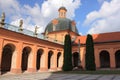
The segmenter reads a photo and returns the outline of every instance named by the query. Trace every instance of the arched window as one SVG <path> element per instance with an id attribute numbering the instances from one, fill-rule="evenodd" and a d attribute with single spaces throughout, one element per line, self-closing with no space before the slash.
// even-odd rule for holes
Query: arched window
<path id="1" fill-rule="evenodd" d="M 56 29 L 56 26 L 53 24 L 53 31 L 57 30 Z"/>
<path id="2" fill-rule="evenodd" d="M 72 31 L 75 32 L 75 26 L 72 26 Z"/>

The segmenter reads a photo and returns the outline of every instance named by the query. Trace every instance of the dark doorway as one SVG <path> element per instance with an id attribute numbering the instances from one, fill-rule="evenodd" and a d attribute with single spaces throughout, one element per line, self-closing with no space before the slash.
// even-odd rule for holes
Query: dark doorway
<path id="1" fill-rule="evenodd" d="M 31 48 L 29 47 L 25 47 L 22 52 L 22 62 L 21 66 L 23 73 L 26 69 L 27 70 L 28 63 L 28 59 L 31 51 Z"/>
<path id="2" fill-rule="evenodd" d="M 73 54 L 73 65 L 74 67 L 78 67 L 78 61 L 79 57 L 78 59 L 79 55 L 79 54 L 80 53 L 76 52 L 74 53 Z"/>
<path id="3" fill-rule="evenodd" d="M 60 63 L 59 62 L 61 61 L 59 61 L 61 54 L 61 52 L 58 52 L 57 57 L 57 66 L 58 68 Z"/>
<path id="4" fill-rule="evenodd" d="M 110 66 L 110 59 L 109 52 L 104 50 L 105 51 L 101 51 L 100 54 L 100 67 L 103 68 L 109 68 Z"/>
<path id="5" fill-rule="evenodd" d="M 36 63 L 37 61 L 36 65 L 36 69 L 39 70 L 40 69 L 41 57 L 43 53 L 43 49 L 39 49 L 37 52 L 37 56 Z"/>
<path id="6" fill-rule="evenodd" d="M 6 72 L 10 71 L 11 67 L 12 59 L 13 52 L 15 51 L 15 46 L 11 44 L 8 44 L 4 46 L 2 54 L 1 66 L 1 70 L 2 74 L 6 73 Z"/>
<path id="7" fill-rule="evenodd" d="M 115 56 L 116 68 L 120 68 L 120 50 L 118 50 L 117 52 L 116 50 Z"/>
<path id="8" fill-rule="evenodd" d="M 53 54 L 53 51 L 49 51 L 48 54 L 48 69 L 52 68 L 51 67 L 51 63 Z"/>

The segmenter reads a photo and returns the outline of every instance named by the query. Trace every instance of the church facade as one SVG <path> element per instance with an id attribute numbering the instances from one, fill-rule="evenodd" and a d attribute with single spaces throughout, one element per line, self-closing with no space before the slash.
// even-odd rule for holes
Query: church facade
<path id="1" fill-rule="evenodd" d="M 59 13 L 59 17 L 54 19 L 47 25 L 45 30 L 44 33 L 40 34 L 36 33 L 37 28 L 36 26 L 35 32 L 30 31 L 22 28 L 23 21 L 20 21 L 20 25 L 17 27 L 13 25 L 5 23 L 4 21 L 5 19 L 5 15 L 3 14 L 1 19 L 0 26 L 0 73 L 2 74 L 8 72 L 16 73 L 29 72 L 55 71 L 61 70 L 63 63 L 63 56 L 64 38 L 66 34 L 70 34 L 72 40 L 73 66 L 76 67 L 80 65 L 85 69 L 85 49 L 86 36 L 79 35 L 78 30 L 77 30 L 75 21 L 69 20 L 71 19 L 66 18 L 66 14 L 67 10 L 65 7 L 61 7 L 58 9 Z M 110 32 L 112 33 L 93 34 L 94 45 L 95 59 L 96 68 L 99 69 L 106 68 L 113 69 L 120 68 L 120 32 Z"/>

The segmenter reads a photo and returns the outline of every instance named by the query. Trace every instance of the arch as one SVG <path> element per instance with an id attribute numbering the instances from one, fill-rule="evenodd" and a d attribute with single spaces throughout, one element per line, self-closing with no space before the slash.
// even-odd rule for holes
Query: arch
<path id="1" fill-rule="evenodd" d="M 73 65 L 74 67 L 78 67 L 78 65 L 79 53 L 78 52 L 74 52 L 73 55 Z"/>
<path id="2" fill-rule="evenodd" d="M 58 52 L 57 57 L 57 67 L 61 66 L 60 65 L 60 60 L 61 52 Z"/>
<path id="3" fill-rule="evenodd" d="M 38 49 L 37 53 L 36 64 L 36 69 L 39 70 L 41 65 L 41 57 L 44 51 L 43 49 Z"/>
<path id="4" fill-rule="evenodd" d="M 12 64 L 11 66 L 12 62 L 12 57 L 14 52 L 16 48 L 15 45 L 11 44 L 6 44 L 3 48 L 2 55 L 1 66 L 1 70 L 2 74 L 7 72 L 10 71 Z"/>
<path id="5" fill-rule="evenodd" d="M 116 68 L 120 68 L 120 50 L 117 50 L 115 53 L 115 58 Z"/>
<path id="6" fill-rule="evenodd" d="M 51 67 L 52 60 L 53 52 L 54 51 L 49 51 L 48 54 L 48 69 L 52 68 Z"/>
<path id="7" fill-rule="evenodd" d="M 110 56 L 108 51 L 104 50 L 100 52 L 100 67 L 103 68 L 110 68 Z"/>
<path id="8" fill-rule="evenodd" d="M 31 50 L 31 48 L 27 46 L 28 47 L 24 47 L 22 51 L 22 59 L 21 68 L 23 72 L 26 70 L 27 70 L 28 64 L 28 60 Z"/>

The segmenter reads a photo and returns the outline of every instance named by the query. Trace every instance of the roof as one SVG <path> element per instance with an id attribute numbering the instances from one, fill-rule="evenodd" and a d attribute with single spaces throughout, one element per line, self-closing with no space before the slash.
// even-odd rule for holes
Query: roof
<path id="1" fill-rule="evenodd" d="M 59 22 L 55 25 L 53 25 L 52 21 L 48 24 L 45 30 L 45 34 L 47 31 L 47 33 L 55 31 L 60 31 L 69 29 L 70 30 L 76 33 L 78 33 L 78 31 L 75 25 L 74 27 L 72 24 L 72 21 L 70 19 L 66 18 L 57 18 L 54 20 L 57 20 Z M 53 30 L 53 26 L 55 26 L 55 30 Z M 73 29 L 74 28 L 76 29 Z"/>
<path id="2" fill-rule="evenodd" d="M 60 9 L 67 11 L 67 9 L 63 6 L 59 8 L 58 11 L 62 10 Z"/>
<path id="3" fill-rule="evenodd" d="M 120 32 L 109 32 L 111 33 L 106 33 L 96 34 L 92 34 L 92 35 L 94 41 L 94 43 L 101 42 L 107 42 L 116 41 L 120 41 Z M 78 36 L 75 41 L 75 43 L 78 43 L 79 39 L 80 41 L 81 44 L 85 44 L 86 42 L 86 40 L 87 36 Z"/>

